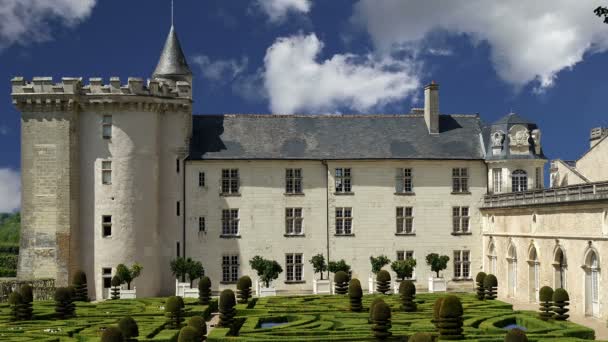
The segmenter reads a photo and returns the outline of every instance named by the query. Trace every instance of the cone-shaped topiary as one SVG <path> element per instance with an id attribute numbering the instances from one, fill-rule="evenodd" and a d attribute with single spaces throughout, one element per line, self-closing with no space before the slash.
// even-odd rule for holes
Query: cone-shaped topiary
<path id="1" fill-rule="evenodd" d="M 459 298 L 453 295 L 449 295 L 443 298 L 439 312 L 440 323 L 439 321 L 439 326 L 440 339 L 449 340 L 459 340 L 464 338 L 463 333 L 463 309 L 462 304 Z"/>
<path id="2" fill-rule="evenodd" d="M 498 282 L 496 277 L 492 274 L 487 274 L 484 280 L 485 298 L 485 299 L 492 300 L 496 299 L 497 290 Z"/>
<path id="3" fill-rule="evenodd" d="M 229 289 L 226 289 L 221 292 L 219 305 L 220 319 L 219 325 L 223 327 L 228 327 L 232 326 L 236 312 L 235 306 L 236 304 L 235 295 L 233 291 Z"/>
<path id="4" fill-rule="evenodd" d="M 138 326 L 136 322 L 132 317 L 128 316 L 119 320 L 118 325 L 118 327 L 122 333 L 124 337 L 125 341 L 131 341 L 135 338 L 139 336 L 139 331 Z"/>
<path id="5" fill-rule="evenodd" d="M 569 314 L 566 313 L 570 310 L 566 307 L 569 305 L 569 296 L 566 290 L 562 288 L 559 288 L 554 291 L 552 298 L 553 302 L 553 311 L 555 314 L 555 320 L 566 320 L 569 318 Z"/>
<path id="6" fill-rule="evenodd" d="M 350 310 L 354 312 L 360 312 L 362 309 L 362 298 L 363 294 L 360 282 L 358 279 L 354 278 L 349 282 L 348 292 L 350 303 Z"/>
<path id="7" fill-rule="evenodd" d="M 21 287 L 20 292 L 22 299 L 22 303 L 18 307 L 18 316 L 20 320 L 31 320 L 33 315 L 33 305 L 32 307 L 33 299 L 33 290 L 30 285 L 26 284 Z"/>
<path id="8" fill-rule="evenodd" d="M 183 298 L 176 296 L 171 296 L 166 300 L 165 305 L 165 314 L 167 325 L 170 329 L 180 329 L 184 320 L 184 314 L 185 316 Z"/>
<path id="9" fill-rule="evenodd" d="M 101 338 L 101 342 L 122 342 L 126 339 L 122 333 L 119 328 L 115 327 L 107 327 L 102 334 Z"/>
<path id="10" fill-rule="evenodd" d="M 15 291 L 11 293 L 10 294 L 8 300 L 11 310 L 10 312 L 11 320 L 14 321 L 20 320 L 19 310 L 21 306 L 23 303 L 23 298 L 22 296 L 19 292 Z"/>
<path id="11" fill-rule="evenodd" d="M 206 340 L 207 328 L 206 322 L 203 317 L 199 316 L 192 316 L 188 322 L 188 326 L 191 327 L 196 330 L 199 337 L 197 341 L 202 341 Z"/>
<path id="12" fill-rule="evenodd" d="M 373 309 L 372 318 L 372 329 L 374 336 L 378 339 L 383 340 L 388 338 L 393 334 L 390 332 L 391 326 L 391 312 L 390 308 L 384 301 L 380 301 L 374 305 Z"/>
<path id="13" fill-rule="evenodd" d="M 61 287 L 56 289 L 54 297 L 55 301 L 55 308 L 56 316 L 60 319 L 64 319 L 68 318 L 73 317 L 75 312 L 75 308 L 72 297 L 73 291 L 69 288 Z"/>
<path id="14" fill-rule="evenodd" d="M 413 312 L 417 311 L 417 305 L 414 301 L 416 292 L 416 288 L 412 281 L 407 280 L 401 282 L 399 288 L 399 292 L 402 305 L 401 309 L 406 312 Z"/>
<path id="15" fill-rule="evenodd" d="M 539 310 L 540 310 L 539 316 L 542 320 L 546 321 L 553 317 L 553 313 L 551 309 L 553 305 L 552 300 L 554 290 L 549 286 L 545 286 L 540 289 L 539 294 L 539 301 L 541 302 Z"/>
<path id="16" fill-rule="evenodd" d="M 429 333 L 426 333 L 418 332 L 408 338 L 407 342 L 434 342 L 435 340 L 434 336 Z"/>
<path id="17" fill-rule="evenodd" d="M 507 342 L 528 342 L 528 339 L 524 331 L 523 331 L 519 329 L 516 328 L 509 330 L 506 335 L 504 341 Z"/>
<path id="18" fill-rule="evenodd" d="M 239 299 L 238 302 L 242 304 L 246 304 L 251 297 L 252 289 L 252 281 L 250 277 L 248 276 L 244 276 L 240 278 L 239 277 L 237 284 L 237 295 Z"/>
<path id="19" fill-rule="evenodd" d="M 439 328 L 439 324 L 441 321 L 440 312 L 442 303 L 444 299 L 444 297 L 440 297 L 436 299 L 436 300 L 433 307 L 433 317 L 432 322 L 435 326 L 438 330 Z"/>
<path id="20" fill-rule="evenodd" d="M 369 314 L 368 323 L 372 323 L 373 322 L 372 319 L 374 306 L 380 302 L 383 302 L 383 299 L 379 297 L 376 297 L 371 303 L 369 309 Z"/>
<path id="21" fill-rule="evenodd" d="M 484 300 L 485 296 L 485 292 L 484 281 L 487 275 L 485 272 L 479 272 L 476 277 L 476 286 L 477 298 L 480 300 Z"/>
<path id="22" fill-rule="evenodd" d="M 73 277 L 72 286 L 74 287 L 75 291 L 74 301 L 78 301 L 85 302 L 89 301 L 88 294 L 87 281 L 86 274 L 82 271 L 78 270 Z"/>
<path id="23" fill-rule="evenodd" d="M 340 295 L 344 295 L 347 293 L 348 289 L 348 285 L 349 277 L 347 273 L 343 271 L 339 271 L 335 273 L 334 277 L 335 289 L 335 293 Z"/>
<path id="24" fill-rule="evenodd" d="M 199 293 L 199 303 L 203 305 L 209 305 L 209 304 L 211 297 L 211 281 L 209 277 L 205 276 L 200 279 L 198 283 Z"/>
<path id="25" fill-rule="evenodd" d="M 120 299 L 120 287 L 122 282 L 120 278 L 118 276 L 114 276 L 111 281 L 112 288 L 111 291 L 111 299 L 114 300 Z"/>
<path id="26" fill-rule="evenodd" d="M 385 270 L 381 270 L 377 273 L 376 278 L 377 288 L 377 292 L 384 294 L 387 294 L 390 290 L 391 277 L 389 272 Z"/>
<path id="27" fill-rule="evenodd" d="M 196 329 L 190 326 L 185 326 L 187 327 L 184 327 L 180 330 L 178 338 L 178 342 L 200 342 L 201 338 L 199 334 L 196 330 Z"/>

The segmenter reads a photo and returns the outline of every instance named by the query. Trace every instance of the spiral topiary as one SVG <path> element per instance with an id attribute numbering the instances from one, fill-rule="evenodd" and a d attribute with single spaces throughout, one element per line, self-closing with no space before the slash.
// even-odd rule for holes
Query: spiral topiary
<path id="1" fill-rule="evenodd" d="M 437 298 L 433 306 L 433 318 L 431 322 L 432 322 L 438 330 L 439 326 L 439 325 L 441 321 L 440 312 L 442 303 L 444 299 L 444 297 L 441 297 Z"/>
<path id="2" fill-rule="evenodd" d="M 487 274 L 484 280 L 485 298 L 489 300 L 493 300 L 496 299 L 497 290 L 498 282 L 496 277 L 492 274 Z"/>
<path id="3" fill-rule="evenodd" d="M 196 330 L 199 337 L 197 341 L 204 341 L 206 338 L 207 331 L 207 327 L 206 322 L 203 317 L 199 316 L 192 316 L 188 322 L 188 326 L 191 327 Z"/>
<path id="4" fill-rule="evenodd" d="M 516 328 L 509 330 L 506 335 L 504 341 L 507 342 L 528 342 L 528 339 L 524 331 Z"/>
<path id="5" fill-rule="evenodd" d="M 391 326 L 391 312 L 390 308 L 384 301 L 380 301 L 374 305 L 373 309 L 372 318 L 372 330 L 375 338 L 382 340 L 389 338 L 393 334 L 390 332 Z"/>
<path id="6" fill-rule="evenodd" d="M 72 286 L 74 287 L 75 291 L 74 301 L 78 301 L 85 302 L 89 301 L 88 295 L 87 280 L 85 272 L 79 270 L 75 273 L 73 277 Z"/>
<path id="7" fill-rule="evenodd" d="M 435 340 L 434 336 L 432 334 L 428 333 L 418 332 L 408 338 L 407 342 L 434 342 Z"/>
<path id="8" fill-rule="evenodd" d="M 199 293 L 199 303 L 203 305 L 209 305 L 211 297 L 211 281 L 209 277 L 205 276 L 200 279 L 198 283 Z"/>
<path id="9" fill-rule="evenodd" d="M 401 309 L 406 312 L 413 312 L 417 311 L 417 305 L 414 301 L 416 292 L 416 287 L 412 281 L 407 280 L 401 282 L 399 287 L 399 291 L 401 302 Z"/>
<path id="10" fill-rule="evenodd" d="M 185 326 L 187 327 L 184 327 L 180 330 L 178 338 L 178 342 L 200 342 L 201 338 L 199 334 L 196 329 L 190 326 Z"/>
<path id="11" fill-rule="evenodd" d="M 539 316 L 542 320 L 546 321 L 553 317 L 553 313 L 552 313 L 551 309 L 553 305 L 552 300 L 554 290 L 549 286 L 545 286 L 540 289 L 539 294 L 539 301 L 541 302 L 539 310 L 540 310 Z"/>
<path id="12" fill-rule="evenodd" d="M 221 292 L 219 305 L 220 319 L 219 325 L 223 327 L 231 327 L 233 323 L 236 312 L 235 306 L 236 304 L 235 295 L 233 291 L 229 289 L 226 289 Z"/>
<path id="13" fill-rule="evenodd" d="M 131 341 L 135 338 L 139 336 L 139 331 L 138 326 L 135 320 L 131 316 L 127 316 L 119 320 L 118 325 L 119 330 L 121 331 L 124 337 L 125 341 Z"/>
<path id="14" fill-rule="evenodd" d="M 122 333 L 119 328 L 115 327 L 107 327 L 103 332 L 101 338 L 101 342 L 122 342 L 126 339 Z"/>
<path id="15" fill-rule="evenodd" d="M 32 307 L 33 299 L 33 290 L 31 286 L 26 284 L 21 286 L 20 293 L 22 297 L 22 301 L 20 305 L 18 305 L 18 318 L 21 320 L 31 320 L 33 316 L 33 305 Z"/>
<path id="16" fill-rule="evenodd" d="M 553 301 L 553 311 L 555 314 L 555 320 L 566 320 L 569 318 L 569 314 L 566 313 L 570 310 L 566 307 L 569 305 L 569 296 L 566 290 L 562 288 L 557 288 L 553 293 L 552 299 Z"/>
<path id="17" fill-rule="evenodd" d="M 452 295 L 447 295 L 441 303 L 441 307 L 439 311 L 439 317 L 440 319 L 439 326 L 440 339 L 449 340 L 456 340 L 463 339 L 463 307 L 459 298 Z"/>
<path id="18" fill-rule="evenodd" d="M 54 297 L 55 303 L 55 311 L 57 318 L 62 319 L 73 317 L 75 312 L 75 308 L 72 297 L 73 293 L 72 289 L 64 287 L 61 287 L 56 289 Z"/>
<path id="19" fill-rule="evenodd" d="M 376 297 L 371 303 L 369 309 L 369 314 L 368 323 L 372 323 L 374 321 L 372 320 L 374 307 L 377 303 L 383 302 L 383 299 L 379 297 Z"/>
<path id="20" fill-rule="evenodd" d="M 22 296 L 19 292 L 15 291 L 11 292 L 8 298 L 8 302 L 10 306 L 11 311 L 10 312 L 11 319 L 12 321 L 16 321 L 20 320 L 20 316 L 19 311 L 20 308 L 23 303 L 23 298 Z"/>
<path id="21" fill-rule="evenodd" d="M 339 271 L 334 274 L 335 289 L 335 293 L 340 295 L 344 295 L 347 294 L 349 277 L 347 273 L 343 271 Z"/>
<path id="22" fill-rule="evenodd" d="M 167 326 L 171 329 L 180 329 L 184 320 L 185 313 L 183 299 L 177 296 L 171 296 L 166 300 L 165 305 L 165 314 Z"/>
<path id="23" fill-rule="evenodd" d="M 384 294 L 387 294 L 390 290 L 391 277 L 389 272 L 385 270 L 381 270 L 377 273 L 376 277 L 377 289 L 376 287 L 377 292 Z"/>
<path id="24" fill-rule="evenodd" d="M 485 272 L 479 272 L 476 276 L 476 286 L 477 298 L 480 300 L 484 300 L 485 296 L 485 292 L 484 281 L 487 275 Z"/>
<path id="25" fill-rule="evenodd" d="M 237 295 L 239 299 L 238 302 L 242 304 L 246 304 L 251 297 L 252 289 L 252 281 L 250 277 L 248 276 L 244 276 L 240 278 L 239 277 L 237 284 Z"/>
<path id="26" fill-rule="evenodd" d="M 111 298 L 112 300 L 116 300 L 120 299 L 120 287 L 122 283 L 121 279 L 117 276 L 114 276 L 111 281 L 112 288 L 111 291 Z"/>
<path id="27" fill-rule="evenodd" d="M 362 309 L 362 300 L 363 294 L 360 282 L 358 279 L 354 278 L 350 280 L 348 288 L 348 292 L 350 303 L 350 310 L 354 312 L 360 312 Z"/>

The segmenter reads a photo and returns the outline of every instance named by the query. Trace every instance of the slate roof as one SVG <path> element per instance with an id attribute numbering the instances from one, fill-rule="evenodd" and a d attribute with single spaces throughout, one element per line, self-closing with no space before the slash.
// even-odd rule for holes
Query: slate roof
<path id="1" fill-rule="evenodd" d="M 511 113 L 504 116 L 497 121 L 493 123 L 493 125 L 497 125 L 506 124 L 510 125 L 517 124 L 531 125 L 534 124 L 534 123 L 516 113 Z"/>
<path id="2" fill-rule="evenodd" d="M 189 159 L 194 160 L 238 159 L 242 160 L 265 159 L 322 160 L 383 159 L 447 159 L 484 160 L 484 155 L 481 136 L 481 122 L 478 115 L 440 115 L 440 134 L 430 135 L 422 115 L 268 115 L 227 114 L 225 115 L 194 115 L 193 120 L 193 134 Z"/>
<path id="3" fill-rule="evenodd" d="M 153 78 L 161 77 L 165 77 L 169 78 L 193 75 L 184 54 L 176 32 L 172 25 L 156 68 L 153 74 Z"/>

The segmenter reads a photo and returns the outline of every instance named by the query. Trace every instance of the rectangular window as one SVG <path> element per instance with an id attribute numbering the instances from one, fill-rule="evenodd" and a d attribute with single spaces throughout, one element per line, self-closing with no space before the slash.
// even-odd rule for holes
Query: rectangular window
<path id="1" fill-rule="evenodd" d="M 111 139 L 112 137 L 112 116 L 110 115 L 105 115 L 103 116 L 102 127 L 102 135 L 104 139 Z"/>
<path id="2" fill-rule="evenodd" d="M 453 207 L 453 233 L 470 233 L 469 222 L 469 207 Z"/>
<path id="3" fill-rule="evenodd" d="M 538 167 L 537 169 L 536 167 L 535 178 L 535 188 L 538 189 L 542 189 L 543 187 L 543 175 L 542 168 Z"/>
<path id="4" fill-rule="evenodd" d="M 352 235 L 352 208 L 336 208 L 336 235 Z"/>
<path id="5" fill-rule="evenodd" d="M 239 194 L 239 169 L 222 169 L 222 194 Z"/>
<path id="6" fill-rule="evenodd" d="M 102 184 L 107 185 L 108 185 L 112 183 L 112 162 L 110 161 L 102 161 Z"/>
<path id="7" fill-rule="evenodd" d="M 452 174 L 453 182 L 453 193 L 466 193 L 469 191 L 468 182 L 469 184 L 468 169 L 466 168 L 453 168 Z"/>
<path id="8" fill-rule="evenodd" d="M 176 204 L 176 215 L 179 216 L 180 216 L 180 201 L 177 201 Z"/>
<path id="9" fill-rule="evenodd" d="M 303 225 L 302 208 L 286 208 L 286 235 L 303 235 Z"/>
<path id="10" fill-rule="evenodd" d="M 335 168 L 335 191 L 338 193 L 348 193 L 352 192 L 352 183 L 351 168 Z"/>
<path id="11" fill-rule="evenodd" d="M 239 233 L 239 209 L 228 209 L 226 210 L 222 210 L 222 235 L 233 236 L 237 236 Z"/>
<path id="12" fill-rule="evenodd" d="M 104 289 L 108 289 L 112 287 L 111 283 L 112 275 L 112 269 L 110 268 L 102 268 L 102 272 L 103 286 Z"/>
<path id="13" fill-rule="evenodd" d="M 198 183 L 199 183 L 199 187 L 205 187 L 205 173 L 203 172 L 199 172 Z"/>
<path id="14" fill-rule="evenodd" d="M 291 194 L 302 194 L 302 169 L 286 169 L 286 193 Z"/>
<path id="15" fill-rule="evenodd" d="M 454 251 L 454 278 L 461 279 L 470 279 L 470 251 L 464 250 L 462 251 Z"/>
<path id="16" fill-rule="evenodd" d="M 286 254 L 286 281 L 290 282 L 297 281 L 303 281 L 303 261 L 302 254 L 297 254 Z"/>
<path id="17" fill-rule="evenodd" d="M 413 207 L 396 207 L 396 234 L 414 234 L 413 225 Z"/>
<path id="18" fill-rule="evenodd" d="M 239 255 L 224 255 L 222 258 L 222 282 L 236 282 L 239 277 Z"/>
<path id="19" fill-rule="evenodd" d="M 396 193 L 409 193 L 413 192 L 412 169 L 410 168 L 397 168 L 396 189 Z"/>
<path id="20" fill-rule="evenodd" d="M 110 237 L 112 234 L 112 216 L 108 215 L 104 215 L 103 217 L 102 215 L 102 237 Z"/>
<path id="21" fill-rule="evenodd" d="M 502 191 L 502 169 L 498 168 L 494 168 L 493 170 L 492 168 L 493 186 L 493 193 L 501 193 Z"/>
<path id="22" fill-rule="evenodd" d="M 205 232 L 206 230 L 206 226 L 205 217 L 199 217 L 198 224 L 198 228 L 199 232 Z"/>

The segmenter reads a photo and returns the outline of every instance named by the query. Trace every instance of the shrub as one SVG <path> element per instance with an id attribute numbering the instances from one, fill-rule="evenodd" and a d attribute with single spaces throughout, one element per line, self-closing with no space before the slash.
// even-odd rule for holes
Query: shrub
<path id="1" fill-rule="evenodd" d="M 484 280 L 485 298 L 489 300 L 492 300 L 496 299 L 497 289 L 498 284 L 497 279 L 493 274 L 487 274 Z"/>
<path id="2" fill-rule="evenodd" d="M 398 279 L 404 280 L 407 278 L 411 278 L 417 263 L 415 259 L 411 258 L 406 259 L 394 261 L 391 265 L 392 270 L 396 273 Z"/>
<path id="3" fill-rule="evenodd" d="M 121 279 L 117 276 L 114 276 L 111 281 L 112 288 L 111 291 L 111 299 L 114 300 L 120 299 L 120 286 L 122 283 Z"/>
<path id="4" fill-rule="evenodd" d="M 329 269 L 325 261 L 323 254 L 318 254 L 314 256 L 309 260 L 309 263 L 313 266 L 314 274 L 319 273 L 320 275 L 320 280 L 323 280 L 323 272 L 325 272 Z"/>
<path id="5" fill-rule="evenodd" d="M 408 338 L 407 342 L 431 342 L 435 341 L 434 337 L 430 333 L 426 333 L 418 332 Z"/>
<path id="6" fill-rule="evenodd" d="M 249 262 L 252 268 L 257 271 L 257 274 L 260 279 L 265 285 L 266 289 L 274 279 L 275 281 L 283 270 L 279 263 L 276 261 L 267 260 L 259 256 L 254 256 Z"/>
<path id="7" fill-rule="evenodd" d="M 373 323 L 372 330 L 375 338 L 382 340 L 389 338 L 393 334 L 390 332 L 391 326 L 391 312 L 390 308 L 384 301 L 380 301 L 373 306 L 372 321 Z"/>
<path id="8" fill-rule="evenodd" d="M 235 295 L 233 291 L 229 289 L 226 289 L 221 292 L 220 297 L 219 307 L 220 317 L 219 325 L 223 327 L 231 327 L 234 322 L 234 318 L 236 314 L 235 304 L 236 305 Z"/>
<path id="9" fill-rule="evenodd" d="M 211 282 L 210 278 L 205 276 L 199 280 L 198 286 L 199 290 L 199 303 L 203 305 L 209 305 L 209 304 L 211 297 Z"/>
<path id="10" fill-rule="evenodd" d="M 485 272 L 479 272 L 476 276 L 476 286 L 477 298 L 480 300 L 484 300 L 485 296 L 485 292 L 484 281 L 487 275 Z"/>
<path id="11" fill-rule="evenodd" d="M 444 297 L 440 297 L 438 298 L 437 298 L 433 306 L 433 316 L 432 323 L 436 326 L 434 327 L 439 328 L 439 324 L 441 320 L 440 317 L 440 312 L 442 303 L 444 299 Z"/>
<path id="12" fill-rule="evenodd" d="M 18 307 L 18 316 L 20 320 L 31 320 L 33 316 L 33 305 L 32 307 L 33 299 L 33 290 L 31 286 L 27 284 L 21 286 L 20 293 L 22 298 L 22 302 Z"/>
<path id="13" fill-rule="evenodd" d="M 443 298 L 439 312 L 439 320 L 440 318 L 439 327 L 440 339 L 453 340 L 463 339 L 463 307 L 459 298 L 453 295 L 449 295 Z"/>
<path id="14" fill-rule="evenodd" d="M 332 261 L 331 260 L 328 264 L 328 270 L 332 273 L 336 273 L 340 271 L 342 271 L 348 274 L 350 273 L 351 267 L 350 265 L 346 264 L 346 262 L 342 259 L 336 262 Z"/>
<path id="15" fill-rule="evenodd" d="M 350 301 L 350 310 L 354 312 L 360 312 L 362 309 L 362 298 L 363 294 L 360 281 L 354 278 L 350 280 L 348 288 L 348 293 Z"/>
<path id="16" fill-rule="evenodd" d="M 188 326 L 193 328 L 197 332 L 198 340 L 196 341 L 202 341 L 206 339 L 205 335 L 207 334 L 207 326 L 204 318 L 200 316 L 192 316 L 188 322 Z"/>
<path id="17" fill-rule="evenodd" d="M 437 278 L 441 278 L 439 272 L 446 269 L 448 263 L 450 259 L 449 257 L 445 255 L 441 256 L 435 253 L 431 253 L 426 256 L 426 263 L 430 266 L 432 271 L 436 272 Z"/>
<path id="18" fill-rule="evenodd" d="M 371 323 L 373 322 L 373 314 L 374 306 L 380 302 L 383 302 L 383 299 L 379 297 L 376 297 L 371 303 L 369 309 L 369 317 L 368 322 Z"/>
<path id="19" fill-rule="evenodd" d="M 390 264 L 391 260 L 385 255 L 381 255 L 377 257 L 370 256 L 370 261 L 372 269 L 372 273 L 374 274 L 378 274 L 382 268 L 386 265 Z"/>
<path id="20" fill-rule="evenodd" d="M 138 326 L 136 322 L 132 317 L 128 316 L 119 320 L 118 325 L 119 330 L 121 331 L 126 341 L 130 341 L 139 336 L 139 331 Z"/>
<path id="21" fill-rule="evenodd" d="M 566 307 L 569 305 L 569 296 L 567 291 L 562 288 L 559 288 L 554 291 L 552 298 L 554 304 L 553 309 L 554 314 L 555 312 L 555 320 L 567 320 L 570 316 L 566 313 L 570 310 Z"/>
<path id="22" fill-rule="evenodd" d="M 377 292 L 384 294 L 386 294 L 390 291 L 391 277 L 389 272 L 385 270 L 380 270 L 377 274 L 376 280 L 377 286 Z"/>
<path id="23" fill-rule="evenodd" d="M 187 327 L 184 327 L 180 330 L 178 338 L 178 342 L 200 342 L 201 338 L 199 334 L 196 330 L 196 329 L 190 326 L 185 326 Z"/>
<path id="24" fill-rule="evenodd" d="M 72 292 L 69 288 L 61 287 L 56 289 L 54 297 L 55 303 L 55 308 L 56 316 L 60 319 L 66 319 L 74 316 L 75 308 L 72 297 Z"/>
<path id="25" fill-rule="evenodd" d="M 8 300 L 11 310 L 10 312 L 11 320 L 14 321 L 20 320 L 20 317 L 19 310 L 23 302 L 23 300 L 22 296 L 19 292 L 15 291 L 10 294 Z"/>
<path id="26" fill-rule="evenodd" d="M 348 289 L 348 284 L 349 278 L 347 274 L 343 271 L 337 271 L 334 277 L 335 289 L 335 293 L 341 295 L 343 295 L 347 293 Z"/>
<path id="27" fill-rule="evenodd" d="M 244 304 L 246 304 L 251 297 L 252 289 L 252 281 L 250 277 L 248 276 L 244 276 L 240 278 L 239 277 L 237 284 L 237 294 L 239 299 L 239 303 Z"/>
<path id="28" fill-rule="evenodd" d="M 181 279 L 181 282 L 185 282 L 185 278 L 188 270 L 188 266 L 186 258 L 182 257 L 179 257 L 175 259 L 170 261 L 170 269 L 172 273 L 176 278 Z"/>
<path id="29" fill-rule="evenodd" d="M 76 294 L 73 301 L 89 302 L 88 294 L 87 283 L 86 273 L 79 270 L 74 274 L 72 284 L 75 290 Z"/>
<path id="30" fill-rule="evenodd" d="M 505 337 L 504 341 L 507 342 L 528 342 L 528 339 L 524 331 L 516 328 L 508 331 Z"/>
<path id="31" fill-rule="evenodd" d="M 186 274 L 188 275 L 188 279 L 190 283 L 190 287 L 191 289 L 194 281 L 194 280 L 198 279 L 204 275 L 205 271 L 203 266 L 201 262 L 199 261 L 195 261 L 188 257 L 187 262 L 187 269 Z"/>
<path id="32" fill-rule="evenodd" d="M 121 279 L 121 283 L 127 283 L 127 289 L 130 290 L 131 284 L 133 280 L 140 276 L 143 269 L 143 267 L 137 263 L 136 263 L 130 268 L 123 264 L 119 264 L 116 269 L 116 275 Z"/>
<path id="33" fill-rule="evenodd" d="M 550 286 L 545 286 L 540 289 L 539 294 L 539 300 L 541 303 L 539 308 L 540 312 L 539 316 L 542 320 L 546 321 L 553 317 L 553 313 L 551 312 L 551 308 L 553 305 L 552 300 L 553 294 L 553 290 Z"/>
<path id="34" fill-rule="evenodd" d="M 417 305 L 414 301 L 416 292 L 416 288 L 412 281 L 407 280 L 400 283 L 399 290 L 400 297 L 402 305 L 402 310 L 406 312 L 413 312 L 417 311 Z"/>
<path id="35" fill-rule="evenodd" d="M 116 327 L 107 327 L 102 334 L 101 338 L 101 342 L 122 342 L 126 339 L 125 338 L 121 331 Z"/>
<path id="36" fill-rule="evenodd" d="M 167 326 L 171 329 L 180 329 L 184 318 L 185 313 L 183 299 L 177 296 L 171 296 L 166 300 L 165 305 L 165 314 Z"/>

